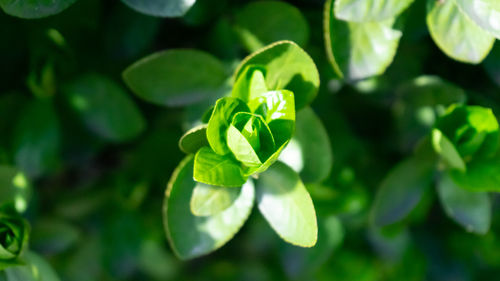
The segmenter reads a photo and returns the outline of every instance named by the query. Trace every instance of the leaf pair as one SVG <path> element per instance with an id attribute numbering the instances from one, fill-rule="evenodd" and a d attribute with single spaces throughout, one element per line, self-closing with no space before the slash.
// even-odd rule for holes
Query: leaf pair
<path id="1" fill-rule="evenodd" d="M 21 255 L 27 246 L 28 243 L 29 227 L 28 223 L 23 219 L 17 216 L 13 216 L 0 212 L 0 271 L 8 267 L 20 264 L 21 262 Z"/>

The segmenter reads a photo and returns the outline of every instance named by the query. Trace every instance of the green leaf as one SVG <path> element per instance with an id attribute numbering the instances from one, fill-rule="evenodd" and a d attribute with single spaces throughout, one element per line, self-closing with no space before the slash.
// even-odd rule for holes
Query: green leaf
<path id="1" fill-rule="evenodd" d="M 8 268 L 5 271 L 5 275 L 8 281 L 58 281 L 60 280 L 56 273 L 52 268 L 48 262 L 43 259 L 43 258 L 32 252 L 27 252 L 25 256 L 26 261 L 26 265 L 22 265 Z"/>
<path id="2" fill-rule="evenodd" d="M 125 141 L 137 136 L 144 130 L 146 121 L 132 99 L 128 95 L 125 90 L 113 81 L 105 77 L 98 74 L 86 74 L 73 81 L 66 87 L 65 91 L 69 102 L 73 109 L 78 113 L 89 130 L 106 139 L 113 141 Z"/>
<path id="3" fill-rule="evenodd" d="M 193 176 L 196 181 L 210 185 L 233 187 L 238 187 L 244 184 L 248 178 L 244 175 L 239 163 L 229 155 L 220 155 L 216 153 L 208 147 L 202 147 L 196 154 L 195 159 Z"/>
<path id="4" fill-rule="evenodd" d="M 123 73 L 123 79 L 131 90 L 139 97 L 145 100 L 159 105 L 172 106 L 180 106 L 192 104 L 217 95 L 227 78 L 224 67 L 221 62 L 211 55 L 201 51 L 184 49 L 178 49 L 176 50 L 169 50 L 153 54 L 142 59 L 129 66 Z"/>
<path id="5" fill-rule="evenodd" d="M 20 264 L 22 264 L 22 255 L 24 251 L 28 246 L 29 228 L 28 222 L 21 217 L 8 215 L 3 212 L 0 212 L 0 271 L 6 268 Z"/>
<path id="6" fill-rule="evenodd" d="M 204 255 L 213 251 L 219 248 L 229 241 L 239 230 L 248 217 L 252 208 L 254 200 L 254 187 L 251 181 L 243 185 L 239 197 L 235 200 L 231 206 L 218 214 L 206 217 L 197 217 L 192 214 L 190 208 L 190 202 L 193 190 L 197 184 L 192 178 L 193 170 L 193 156 L 188 156 L 181 163 L 175 171 L 169 182 L 164 203 L 163 213 L 164 215 L 164 224 L 168 239 L 176 255 L 182 259 L 189 259 Z"/>
<path id="7" fill-rule="evenodd" d="M 256 184 L 256 189 L 258 208 L 265 218 L 280 237 L 291 244 L 303 247 L 311 247 L 316 244 L 318 231 L 315 211 L 313 203 L 310 196 L 298 175 L 288 166 L 279 162 L 277 162 L 264 173 L 260 174 Z"/>
<path id="8" fill-rule="evenodd" d="M 306 106 L 315 98 L 319 87 L 319 74 L 314 62 L 306 52 L 293 42 L 289 41 L 280 41 L 265 47 L 251 54 L 242 61 L 235 72 L 234 81 L 238 81 L 239 77 L 244 74 L 244 70 L 250 65 L 260 65 L 266 69 L 265 77 L 267 88 L 273 90 L 287 89 L 295 94 L 295 105 L 297 110 Z"/>
<path id="9" fill-rule="evenodd" d="M 500 192 L 500 159 L 497 158 L 493 159 L 482 159 L 468 163 L 466 172 L 456 171 L 450 171 L 450 177 L 454 180 L 455 184 L 465 189 L 472 191 L 483 191 Z"/>
<path id="10" fill-rule="evenodd" d="M 360 22 L 364 22 L 381 21 L 398 16 L 400 14 L 412 4 L 414 0 L 335 0 L 335 16 L 339 19 L 347 21 Z"/>
<path id="11" fill-rule="evenodd" d="M 57 165 L 59 160 L 60 138 L 60 129 L 57 117 L 52 104 L 46 101 L 32 101 L 23 111 L 23 113 L 17 123 L 14 135 L 14 159 L 17 167 L 23 171 L 29 178 L 38 177 L 54 169 Z"/>
<path id="12" fill-rule="evenodd" d="M 426 191 L 432 184 L 434 172 L 434 162 L 424 159 L 413 157 L 400 163 L 388 173 L 382 182 L 380 187 L 377 192 L 371 212 L 371 218 L 375 225 L 380 227 L 398 222 L 407 216 L 417 205 Z"/>
<path id="13" fill-rule="evenodd" d="M 181 17 L 192 7 L 196 0 L 137 0 L 123 0 L 121 1 L 131 8 L 137 11 L 151 16 L 162 17 Z"/>
<path id="14" fill-rule="evenodd" d="M 466 171 L 466 166 L 464 161 L 455 147 L 451 142 L 441 131 L 437 129 L 432 129 L 432 143 L 433 147 L 437 154 L 441 156 L 452 169 L 457 169 L 461 171 Z"/>
<path id="15" fill-rule="evenodd" d="M 320 182 L 324 180 L 329 175 L 331 171 L 333 159 L 332 151 L 329 137 L 327 132 L 321 121 L 310 107 L 306 107 L 298 112 L 296 124 L 295 135 L 280 156 L 280 160 L 294 169 L 305 183 Z"/>
<path id="16" fill-rule="evenodd" d="M 228 97 L 224 97 L 217 100 L 215 107 L 211 115 L 210 119 L 208 123 L 207 131 L 207 135 L 208 141 L 212 149 L 218 154 L 224 155 L 228 153 L 229 149 L 226 142 L 226 137 L 227 131 L 232 121 L 234 115 L 239 112 L 249 112 L 248 106 L 241 100 L 236 98 Z"/>
<path id="17" fill-rule="evenodd" d="M 271 43 L 282 40 L 289 40 L 294 42 L 301 46 L 306 45 L 309 38 L 309 27 L 306 20 L 299 9 L 285 2 L 275 1 L 260 1 L 258 2 L 251 2 L 244 7 L 241 11 L 236 14 L 236 30 L 243 44 L 248 51 L 253 52 Z"/>
<path id="18" fill-rule="evenodd" d="M 0 6 L 5 13 L 17 17 L 30 19 L 41 18 L 57 14 L 63 11 L 76 2 L 76 0 L 30 0 L 17 1 L 9 0 L 0 0 Z"/>
<path id="19" fill-rule="evenodd" d="M 490 51 L 493 45 L 495 38 L 490 34 L 482 29 L 478 26 L 464 14 L 460 11 L 456 4 L 458 0 L 447 0 L 443 1 L 427 0 L 427 23 L 431 36 L 435 42 L 444 53 L 450 57 L 456 60 L 467 63 L 480 63 Z"/>
<path id="20" fill-rule="evenodd" d="M 498 24 L 500 21 L 500 3 L 496 0 L 454 0 L 462 12 L 464 13 L 478 25 L 483 29 L 489 32 L 498 39 L 500 39 L 500 24 Z"/>
<path id="21" fill-rule="evenodd" d="M 207 124 L 203 124 L 193 128 L 189 130 L 180 138 L 179 143 L 179 147 L 183 152 L 188 153 L 196 153 L 201 147 L 209 145 L 207 138 Z"/>
<path id="22" fill-rule="evenodd" d="M 334 13 L 333 0 L 327 0 L 325 7 L 325 13 L 324 22 L 326 51 L 329 59 L 336 73 L 342 78 L 349 80 L 356 80 L 382 74 L 392 62 L 396 52 L 402 32 L 396 28 L 396 19 L 392 18 L 377 22 L 372 22 L 360 23 L 343 21 L 335 18 Z"/>
<path id="23" fill-rule="evenodd" d="M 258 97 L 262 94 L 268 91 L 265 80 L 265 75 L 266 71 L 263 66 L 255 65 L 247 65 L 243 71 L 243 72 L 238 78 L 233 87 L 231 96 L 242 100 L 247 102 Z"/>
<path id="24" fill-rule="evenodd" d="M 196 216 L 209 216 L 216 215 L 230 207 L 238 197 L 240 193 L 241 189 L 239 188 L 229 188 L 225 187 L 208 185 L 201 183 L 197 183 L 193 191 L 190 203 L 191 212 Z"/>
<path id="25" fill-rule="evenodd" d="M 497 67 L 500 63 L 500 43 L 498 43 L 493 46 L 492 50 L 489 54 L 485 60 L 483 65 L 486 70 L 487 73 L 494 82 L 499 86 L 500 86 L 500 68 Z"/>
<path id="26" fill-rule="evenodd" d="M 473 192 L 463 189 L 455 184 L 448 174 L 444 174 L 437 186 L 438 194 L 442 205 L 448 216 L 461 225 L 470 232 L 474 232 L 480 234 L 486 234 L 490 228 L 491 220 L 491 203 L 487 192 Z"/>
<path id="27" fill-rule="evenodd" d="M 27 208 L 29 199 L 31 194 L 31 189 L 27 180 L 23 173 L 19 172 L 16 168 L 9 166 L 4 165 L 0 165 L 0 210 L 6 206 L 12 206 L 16 211 L 20 213 L 24 212 Z"/>

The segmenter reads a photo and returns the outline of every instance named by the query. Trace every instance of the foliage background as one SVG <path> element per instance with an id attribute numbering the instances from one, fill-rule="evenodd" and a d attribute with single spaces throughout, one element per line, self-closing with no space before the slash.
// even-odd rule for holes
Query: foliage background
<path id="1" fill-rule="evenodd" d="M 388 171 L 412 150 L 406 135 L 412 128 L 400 125 L 394 106 L 400 86 L 421 75 L 436 75 L 466 90 L 469 103 L 487 106 L 499 115 L 500 97 L 498 93 L 498 43 L 485 62 L 479 65 L 470 65 L 451 60 L 431 41 L 425 21 L 425 1 L 416 1 L 408 12 L 402 39 L 393 63 L 382 76 L 357 82 L 346 83 L 336 77 L 326 55 L 323 36 L 323 0 L 287 1 L 299 9 L 308 21 L 309 37 L 302 45 L 315 61 L 321 74 L 321 89 L 312 106 L 323 121 L 330 136 L 334 158 L 333 168 L 323 187 L 313 198 L 320 217 L 320 240 L 317 247 L 308 250 L 286 245 L 268 227 L 260 215 L 254 212 L 245 226 L 228 245 L 206 257 L 186 262 L 179 261 L 172 253 L 165 238 L 161 214 L 166 182 L 182 156 L 176 143 L 188 124 L 189 110 L 156 106 L 143 102 L 127 90 L 121 79 L 122 70 L 138 59 L 155 51 L 176 48 L 193 48 L 207 51 L 222 60 L 230 73 L 247 52 L 231 28 L 236 13 L 249 1 L 201 0 L 181 19 L 161 19 L 139 14 L 118 1 L 81 0 L 60 14 L 40 20 L 22 20 L 0 12 L 0 164 L 19 166 L 30 179 L 32 189 L 26 216 L 31 224 L 30 248 L 47 259 L 63 280 L 397 280 L 489 280 L 500 272 L 498 198 L 494 197 L 492 227 L 486 235 L 470 234 L 447 218 L 431 192 L 407 221 L 384 229 L 373 228 L 368 219 L 375 192 Z M 68 89 L 91 85 L 77 82 L 89 73 L 107 79 L 132 99 L 140 113 L 123 112 L 123 107 L 108 104 L 105 108 L 108 125 L 125 127 L 118 136 L 108 135 L 110 129 L 97 121 L 81 121 Z M 57 118 L 58 127 L 37 132 L 35 123 L 50 124 L 43 118 Z M 36 111 L 32 106 L 51 102 L 55 117 L 43 112 L 44 104 Z M 30 156 L 26 163 L 17 156 L 24 146 Z"/>

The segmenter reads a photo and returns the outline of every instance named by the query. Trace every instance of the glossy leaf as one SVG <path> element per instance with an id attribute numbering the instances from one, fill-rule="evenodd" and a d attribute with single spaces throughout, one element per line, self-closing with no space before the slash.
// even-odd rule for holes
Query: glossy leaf
<path id="1" fill-rule="evenodd" d="M 189 130 L 183 135 L 179 141 L 179 146 L 182 151 L 186 153 L 196 153 L 201 147 L 209 145 L 207 138 L 207 125 L 203 124 L 193 128 Z"/>
<path id="2" fill-rule="evenodd" d="M 500 192 L 500 159 L 495 158 L 493 159 L 484 159 L 478 160 L 471 162 L 467 165 L 467 171 L 463 172 L 459 171 L 450 171 L 450 175 L 456 185 L 460 186 L 462 188 L 472 191 L 483 191 Z"/>
<path id="3" fill-rule="evenodd" d="M 482 29 L 471 20 L 464 14 L 460 10 L 457 6 L 457 0 L 449 0 L 443 1 L 427 0 L 427 24 L 431 35 L 433 39 L 439 47 L 445 54 L 458 61 L 469 63 L 480 63 L 490 51 L 493 45 L 495 38 L 490 34 Z"/>
<path id="4" fill-rule="evenodd" d="M 489 32 L 498 39 L 500 39 L 500 3 L 496 0 L 455 0 L 460 10 L 464 13 L 478 25 L 483 29 Z"/>
<path id="5" fill-rule="evenodd" d="M 215 215 L 223 211 L 231 206 L 238 197 L 240 193 L 241 189 L 239 188 L 230 188 L 217 186 L 213 186 L 200 183 L 197 183 L 193 190 L 193 191 L 190 203 L 191 212 L 196 216 L 210 216 Z"/>
<path id="6" fill-rule="evenodd" d="M 192 214 L 190 208 L 190 202 L 193 191 L 197 183 L 193 181 L 193 156 L 188 156 L 179 166 L 174 172 L 169 182 L 163 209 L 164 219 L 164 224 L 170 244 L 176 255 L 182 259 L 189 259 L 204 255 L 213 251 L 221 247 L 231 239 L 239 230 L 248 217 L 252 208 L 254 200 L 254 187 L 251 181 L 244 184 L 238 197 L 229 208 L 215 215 L 206 217 L 197 217 Z"/>
<path id="7" fill-rule="evenodd" d="M 451 142 L 441 131 L 437 129 L 432 129 L 432 142 L 434 149 L 446 162 L 452 169 L 457 169 L 461 171 L 466 171 L 466 166 L 464 161 L 455 147 Z"/>
<path id="8" fill-rule="evenodd" d="M 437 191 L 443 207 L 449 217 L 450 217 L 469 231 L 481 234 L 487 233 L 490 227 L 491 221 L 491 203 L 488 194 L 485 192 L 473 192 L 463 189 L 457 185 L 455 183 L 446 173 L 440 180 L 437 186 Z"/>
<path id="9" fill-rule="evenodd" d="M 320 182 L 326 178 L 331 173 L 333 158 L 329 136 L 321 121 L 311 108 L 307 107 L 298 112 L 297 115 L 295 134 L 291 141 L 280 156 L 280 160 L 294 169 L 305 183 Z"/>
<path id="10" fill-rule="evenodd" d="M 127 92 L 114 82 L 103 76 L 96 74 L 88 74 L 80 77 L 69 84 L 65 90 L 69 102 L 73 109 L 78 113 L 89 130 L 106 139 L 114 141 L 124 141 L 133 138 L 142 132 L 145 128 L 145 120 L 138 108 L 132 99 L 128 96 Z"/>
<path id="11" fill-rule="evenodd" d="M 157 17 L 181 17 L 192 7 L 196 0 L 122 0 L 122 2 L 138 12 Z"/>
<path id="12" fill-rule="evenodd" d="M 181 106 L 195 103 L 210 98 L 217 94 L 227 77 L 223 65 L 213 56 L 198 50 L 178 49 L 160 52 L 150 55 L 136 62 L 127 68 L 123 73 L 123 78 L 130 89 L 139 97 L 145 100 L 159 105 L 172 106 Z"/>
<path id="13" fill-rule="evenodd" d="M 7 207 L 12 207 L 18 212 L 23 213 L 27 208 L 28 202 L 31 192 L 29 184 L 24 174 L 19 171 L 15 168 L 10 166 L 4 165 L 0 165 L 0 209 Z"/>
<path id="14" fill-rule="evenodd" d="M 396 17 L 412 4 L 414 0 L 335 0 L 335 16 L 339 19 L 356 22 L 363 22 L 380 21 Z"/>
<path id="15" fill-rule="evenodd" d="M 242 100 L 247 102 L 258 97 L 262 94 L 268 91 L 266 84 L 265 77 L 266 70 L 263 66 L 255 65 L 247 65 L 243 72 L 238 78 L 233 87 L 231 96 Z"/>
<path id="16" fill-rule="evenodd" d="M 244 74 L 244 70 L 250 65 L 260 65 L 266 69 L 265 78 L 268 90 L 277 90 L 284 89 L 289 90 L 294 93 L 296 110 L 302 108 L 310 103 L 316 96 L 319 86 L 319 74 L 314 62 L 306 52 L 293 42 L 289 41 L 280 41 L 265 47 L 253 53 L 244 59 L 238 67 L 233 78 L 237 82 L 239 77 Z"/>
<path id="17" fill-rule="evenodd" d="M 210 185 L 233 187 L 238 187 L 244 184 L 248 178 L 244 175 L 239 163 L 229 155 L 220 155 L 216 153 L 208 147 L 202 147 L 196 154 L 194 164 L 194 172 L 193 176 L 196 181 Z"/>
<path id="18" fill-rule="evenodd" d="M 306 20 L 299 9 L 285 2 L 277 1 L 259 1 L 257 2 L 251 2 L 244 7 L 240 12 L 236 14 L 236 29 L 243 44 L 248 51 L 253 52 L 271 43 L 282 40 L 289 40 L 294 42 L 301 46 L 306 45 L 309 37 L 309 28 Z"/>
<path id="19" fill-rule="evenodd" d="M 333 0 L 328 0 L 325 6 L 325 11 L 324 22 L 326 51 L 329 59 L 337 75 L 348 80 L 357 80 L 373 76 L 382 74 L 392 62 L 396 52 L 402 32 L 396 28 L 396 18 L 391 18 L 382 21 L 361 23 L 344 21 L 335 18 Z"/>
<path id="20" fill-rule="evenodd" d="M 389 172 L 382 182 L 380 187 L 377 192 L 371 212 L 371 216 L 373 221 L 376 226 L 385 226 L 399 221 L 407 216 L 417 205 L 426 191 L 432 184 L 434 172 L 434 164 L 430 161 L 414 157 L 402 162 Z"/>
<path id="21" fill-rule="evenodd" d="M 63 11 L 76 2 L 78 0 L 53 0 L 49 1 L 43 0 L 26 0 L 22 1 L 4 0 L 0 0 L 0 6 L 5 13 L 13 16 L 30 19 L 41 18 L 57 14 Z"/>
<path id="22" fill-rule="evenodd" d="M 232 121 L 234 115 L 239 112 L 249 112 L 249 108 L 242 100 L 235 98 L 225 97 L 218 100 L 217 101 L 214 109 L 209 120 L 207 130 L 207 137 L 211 148 L 218 154 L 223 155 L 228 153 L 229 149 L 226 142 L 226 137 L 227 131 Z"/>
<path id="23" fill-rule="evenodd" d="M 282 239 L 292 244 L 303 247 L 311 247 L 315 245 L 317 240 L 317 221 L 313 203 L 304 185 L 297 174 L 289 167 L 285 164 L 277 162 L 264 173 L 260 174 L 256 184 L 256 191 L 258 206 L 260 211 L 271 226 Z"/>

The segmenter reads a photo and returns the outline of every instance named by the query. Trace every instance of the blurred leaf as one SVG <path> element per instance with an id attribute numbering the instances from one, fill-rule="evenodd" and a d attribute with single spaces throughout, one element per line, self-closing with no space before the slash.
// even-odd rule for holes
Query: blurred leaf
<path id="1" fill-rule="evenodd" d="M 376 226 L 385 226 L 399 221 L 408 215 L 418 204 L 426 190 L 431 186 L 434 173 L 434 166 L 432 161 L 415 157 L 412 157 L 400 163 L 394 168 L 389 173 L 384 179 L 380 187 L 377 192 L 371 211 L 371 216 L 373 221 Z"/>
<path id="2" fill-rule="evenodd" d="M 435 150 L 446 162 L 450 167 L 450 168 L 459 170 L 465 173 L 466 167 L 464 161 L 455 147 L 451 142 L 441 131 L 437 129 L 432 129 L 432 143 Z"/>
<path id="3" fill-rule="evenodd" d="M 475 192 L 483 191 L 500 192 L 500 159 L 496 158 L 497 159 L 492 159 L 475 161 L 468 163 L 467 170 L 463 172 L 456 170 L 450 171 L 450 176 L 456 184 L 462 188 L 466 189 L 470 191 L 477 191 Z"/>
<path id="4" fill-rule="evenodd" d="M 479 234 L 483 234 L 487 233 L 490 227 L 491 213 L 491 205 L 488 193 L 484 192 L 474 192 L 468 191 L 456 185 L 449 175 L 443 174 L 437 186 L 437 190 L 443 207 L 449 217 L 450 217 L 470 232 L 474 232 Z"/>
<path id="5" fill-rule="evenodd" d="M 203 124 L 193 128 L 188 131 L 183 135 L 179 141 L 179 146 L 182 151 L 186 153 L 196 153 L 201 147 L 209 145 L 207 138 L 207 125 Z"/>
<path id="6" fill-rule="evenodd" d="M 386 69 L 392 62 L 396 52 L 402 32 L 396 27 L 398 23 L 395 17 L 379 22 L 372 22 L 360 23 L 343 21 L 335 18 L 333 0 L 327 0 L 325 7 L 325 15 L 324 22 L 326 50 L 329 59 L 336 73 L 342 78 L 349 80 L 358 80 L 384 73 Z"/>
<path id="7" fill-rule="evenodd" d="M 45 101 L 33 101 L 24 108 L 21 116 L 17 123 L 14 135 L 14 157 L 16 165 L 30 178 L 38 177 L 54 169 L 57 165 L 59 160 L 60 140 L 60 130 L 57 117 L 52 103 Z"/>
<path id="8" fill-rule="evenodd" d="M 299 9 L 285 2 L 277 1 L 260 1 L 258 2 L 249 2 L 241 11 L 236 14 L 236 29 L 243 44 L 248 51 L 253 52 L 271 43 L 282 40 L 289 40 L 294 42 L 301 46 L 306 46 L 309 35 L 309 29 L 307 21 L 301 13 Z"/>
<path id="9" fill-rule="evenodd" d="M 483 64 L 485 68 L 487 73 L 494 82 L 499 86 L 500 86 L 500 68 L 497 67 L 500 63 L 500 44 L 498 43 L 493 46 L 492 50 L 489 54 L 485 60 Z"/>
<path id="10" fill-rule="evenodd" d="M 33 230 L 31 236 L 31 247 L 45 254 L 57 254 L 67 250 L 77 242 L 80 237 L 80 233 L 78 229 L 72 225 L 62 220 L 53 218 L 42 218 L 37 220 L 33 226 Z"/>
<path id="11" fill-rule="evenodd" d="M 198 50 L 180 49 L 175 49 L 156 53 L 148 56 L 136 62 L 127 68 L 123 73 L 123 79 L 131 90 L 139 97 L 149 102 L 160 105 L 171 106 L 182 106 L 192 104 L 210 97 L 218 93 L 227 78 L 224 67 L 218 60 L 211 55 Z"/>
<path id="12" fill-rule="evenodd" d="M 455 0 L 460 10 L 464 12 L 471 19 L 483 29 L 489 32 L 494 36 L 500 40 L 500 25 L 497 23 L 500 22 L 500 3 L 496 0 Z"/>
<path id="13" fill-rule="evenodd" d="M 192 214 L 196 216 L 203 216 L 201 217 L 216 215 L 230 207 L 238 197 L 242 188 L 229 188 L 225 187 L 208 185 L 201 183 L 197 183 L 193 191 L 192 196 L 190 202 L 190 206 Z"/>
<path id="14" fill-rule="evenodd" d="M 222 155 L 217 154 L 210 147 L 202 147 L 196 154 L 194 162 L 194 172 L 193 177 L 196 181 L 210 185 L 233 187 L 238 187 L 242 185 L 247 181 L 247 177 L 243 175 L 243 172 L 238 161 L 233 158 L 230 154 Z"/>
<path id="15" fill-rule="evenodd" d="M 28 252 L 25 256 L 26 260 L 26 265 L 18 266 L 9 268 L 5 270 L 6 281 L 58 281 L 60 280 L 56 273 L 46 261 L 36 254 L 32 252 Z"/>
<path id="16" fill-rule="evenodd" d="M 189 10 L 196 0 L 167 0 L 169 1 L 161 0 L 123 0 L 121 1 L 131 8 L 137 11 L 151 16 L 162 17 L 178 17 L 182 16 Z"/>
<path id="17" fill-rule="evenodd" d="M 85 74 L 74 80 L 66 87 L 65 91 L 69 102 L 73 109 L 78 113 L 89 130 L 106 139 L 113 141 L 126 141 L 140 134 L 145 128 L 146 121 L 132 99 L 128 95 L 126 91 L 113 81 L 99 74 Z"/>
<path id="18" fill-rule="evenodd" d="M 347 21 L 360 22 L 382 21 L 387 19 L 396 17 L 400 14 L 412 4 L 414 0 L 369 0 L 365 1 L 361 0 L 335 0 L 335 16 L 339 19 Z"/>
<path id="19" fill-rule="evenodd" d="M 308 54 L 297 45 L 290 41 L 279 41 L 263 48 L 246 57 L 240 64 L 235 72 L 233 79 L 237 82 L 240 75 L 244 75 L 244 70 L 250 65 L 260 65 L 266 69 L 265 78 L 268 90 L 276 90 L 285 89 L 294 93 L 296 110 L 300 109 L 312 102 L 316 96 L 319 86 L 319 73 L 313 61 Z"/>
<path id="20" fill-rule="evenodd" d="M 182 259 L 188 259 L 193 258 L 207 254 L 219 248 L 229 241 L 239 230 L 248 217 L 253 206 L 254 194 L 254 187 L 251 181 L 243 185 L 240 195 L 234 202 L 232 206 L 221 212 L 216 215 L 205 217 L 197 217 L 192 214 L 189 205 L 192 193 L 197 183 L 192 179 L 193 169 L 193 156 L 188 156 L 181 163 L 175 171 L 168 185 L 163 212 L 165 229 L 171 246 L 178 257 Z"/>
<path id="21" fill-rule="evenodd" d="M 4 11 L 6 13 L 10 15 L 22 18 L 32 19 L 45 17 L 57 14 L 68 8 L 70 6 L 78 0 L 52 0 L 48 1 L 44 0 L 28 0 L 22 1 L 4 0 L 0 0 L 0 6 Z"/>
<path id="22" fill-rule="evenodd" d="M 286 241 L 294 245 L 304 247 L 311 247 L 316 244 L 318 232 L 316 216 L 313 203 L 307 190 L 297 174 L 287 165 L 280 162 L 277 162 L 264 173 L 260 174 L 256 184 L 256 189 L 258 208 L 265 218 L 280 237 Z"/>
<path id="23" fill-rule="evenodd" d="M 450 57 L 461 62 L 472 63 L 480 63 L 490 51 L 493 45 L 495 38 L 489 33 L 483 30 L 467 17 L 457 6 L 458 0 L 449 0 L 443 1 L 427 0 L 427 24 L 432 38 L 443 52 Z"/>
<path id="24" fill-rule="evenodd" d="M 23 173 L 19 172 L 16 168 L 9 166 L 4 165 L 0 165 L 0 209 L 6 208 L 13 207 L 17 212 L 22 213 L 27 209 L 31 193 L 31 188 L 26 178 Z"/>
<path id="25" fill-rule="evenodd" d="M 300 176 L 304 183 L 321 182 L 331 173 L 333 158 L 329 136 L 321 121 L 310 107 L 306 107 L 298 112 L 294 137 L 280 156 L 280 160 L 295 170 Z"/>
<path id="26" fill-rule="evenodd" d="M 11 215 L 2 211 L 0 214 L 0 272 L 4 269 L 24 264 L 24 253 L 28 246 L 30 227 L 27 221 L 18 215 Z"/>

